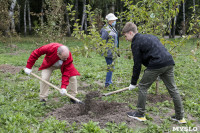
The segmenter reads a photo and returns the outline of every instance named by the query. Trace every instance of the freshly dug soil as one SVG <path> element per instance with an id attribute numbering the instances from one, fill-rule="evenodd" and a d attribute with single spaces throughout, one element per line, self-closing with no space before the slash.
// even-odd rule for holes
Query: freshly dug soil
<path id="1" fill-rule="evenodd" d="M 56 117 L 59 120 L 64 120 L 70 124 L 70 125 L 75 122 L 78 126 L 84 123 L 88 123 L 89 121 L 98 122 L 101 128 L 105 128 L 107 123 L 109 122 L 118 124 L 124 122 L 131 128 L 136 129 L 140 128 L 144 128 L 148 125 L 146 125 L 142 122 L 137 121 L 132 118 L 128 117 L 126 113 L 132 111 L 136 111 L 129 108 L 127 103 L 108 102 L 101 99 L 101 94 L 98 92 L 91 92 L 86 95 L 86 99 L 83 102 L 86 104 L 66 104 L 62 107 L 55 110 L 51 112 L 49 112 L 45 118 L 52 116 Z M 167 119 L 174 114 L 174 110 L 165 108 L 164 111 L 160 110 L 158 115 L 154 113 L 148 112 L 149 113 L 149 117 L 153 119 L 153 121 L 152 122 L 158 125 L 162 124 L 163 118 Z M 161 102 L 170 99 L 169 95 L 162 96 L 154 95 L 148 95 L 148 100 L 152 100 L 156 102 Z M 187 120 L 195 120 L 192 117 Z M 172 126 L 177 126 L 175 122 Z M 98 98 L 94 99 L 96 98 L 94 97 L 100 97 Z M 189 116 L 188 114 L 185 116 Z M 167 112 L 165 111 L 168 110 Z"/>
<path id="2" fill-rule="evenodd" d="M 54 111 L 47 114 L 47 116 L 54 116 L 59 120 L 65 120 L 69 123 L 71 124 L 75 122 L 78 124 L 85 123 L 89 122 L 91 120 L 99 123 L 100 126 L 104 127 L 107 122 L 113 122 L 117 123 L 126 122 L 130 122 L 131 120 L 131 118 L 127 117 L 126 112 L 127 112 L 131 111 L 126 103 L 122 103 L 112 102 L 102 101 L 100 97 L 102 95 L 98 92 L 91 92 L 86 95 L 86 99 L 82 102 L 84 102 L 84 104 L 66 104 L 61 108 L 59 108 Z M 98 97 L 99 100 L 95 100 L 95 97 Z"/>
<path id="3" fill-rule="evenodd" d="M 94 100 L 88 107 L 86 104 L 86 108 L 81 107 L 84 105 L 72 104 L 66 104 L 61 108 L 59 108 L 52 112 L 48 113 L 47 117 L 48 116 L 54 116 L 59 120 L 65 120 L 69 123 L 71 124 L 75 122 L 78 124 L 85 123 L 89 122 L 91 120 L 99 123 L 100 126 L 104 127 L 107 122 L 113 122 L 117 123 L 124 122 L 130 122 L 132 119 L 128 117 L 127 118 L 126 112 L 130 111 L 129 107 L 124 103 L 119 103 L 113 102 L 109 103 L 105 101 L 98 100 Z"/>

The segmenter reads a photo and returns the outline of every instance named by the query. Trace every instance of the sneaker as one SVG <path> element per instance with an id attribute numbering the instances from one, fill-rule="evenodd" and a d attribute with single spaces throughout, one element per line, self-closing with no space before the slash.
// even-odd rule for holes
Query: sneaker
<path id="1" fill-rule="evenodd" d="M 181 124 L 183 124 L 187 123 L 185 119 L 186 118 L 179 119 L 175 116 L 173 116 L 172 115 L 171 120 L 176 121 Z"/>
<path id="2" fill-rule="evenodd" d="M 145 114 L 140 114 L 137 112 L 129 112 L 127 113 L 128 117 L 130 117 L 139 121 L 146 121 L 146 119 L 144 115 Z"/>
<path id="3" fill-rule="evenodd" d="M 78 102 L 71 98 L 70 97 L 70 102 L 73 104 L 79 103 Z"/>
<path id="4" fill-rule="evenodd" d="M 105 89 L 107 89 L 108 88 L 110 84 L 105 84 L 104 90 Z"/>
<path id="5" fill-rule="evenodd" d="M 40 102 L 42 102 L 42 105 L 45 106 L 46 106 L 46 100 L 45 99 L 41 99 Z"/>

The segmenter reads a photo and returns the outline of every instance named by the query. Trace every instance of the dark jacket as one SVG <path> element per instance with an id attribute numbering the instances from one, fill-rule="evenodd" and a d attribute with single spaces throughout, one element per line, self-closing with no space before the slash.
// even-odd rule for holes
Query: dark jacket
<path id="1" fill-rule="evenodd" d="M 148 68 L 146 69 L 158 69 L 167 66 L 172 65 L 176 64 L 175 63 L 171 55 L 156 36 L 145 34 L 144 35 L 142 34 L 137 33 L 132 40 L 132 42 L 131 47 L 134 61 L 133 72 L 131 83 L 132 85 L 136 85 L 140 74 L 142 64 Z"/>

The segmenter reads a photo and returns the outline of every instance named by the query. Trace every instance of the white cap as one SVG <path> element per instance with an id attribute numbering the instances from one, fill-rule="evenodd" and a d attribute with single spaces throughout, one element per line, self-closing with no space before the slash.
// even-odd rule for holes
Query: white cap
<path id="1" fill-rule="evenodd" d="M 117 20 L 118 18 L 112 13 L 108 13 L 110 14 L 106 15 L 106 19 L 109 21 L 113 20 Z"/>

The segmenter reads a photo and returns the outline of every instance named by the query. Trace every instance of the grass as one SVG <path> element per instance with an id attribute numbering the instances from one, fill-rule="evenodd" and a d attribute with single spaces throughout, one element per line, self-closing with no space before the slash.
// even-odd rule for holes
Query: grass
<path id="1" fill-rule="evenodd" d="M 66 127 L 68 123 L 65 121 L 59 121 L 52 117 L 43 120 L 44 115 L 48 112 L 59 107 L 68 102 L 68 98 L 62 96 L 61 98 L 59 93 L 53 89 L 51 89 L 52 92 L 49 96 L 50 104 L 45 107 L 39 101 L 38 95 L 39 91 L 39 83 L 37 79 L 27 76 L 22 71 L 16 74 L 4 73 L 0 72 L 0 132 L 31 132 L 29 133 L 36 132 L 40 133 L 47 132 L 156 132 L 171 131 L 172 122 L 169 121 L 165 116 L 163 117 L 164 121 L 159 126 L 152 122 L 154 118 L 148 116 L 149 113 L 161 115 L 159 110 L 161 110 L 167 113 L 169 109 L 173 109 L 173 103 L 168 101 L 156 104 L 152 103 L 147 103 L 147 116 L 149 121 L 144 124 L 148 126 L 147 128 L 134 130 L 130 128 L 124 123 L 117 124 L 115 123 L 107 123 L 107 127 L 105 129 L 101 129 L 97 123 L 91 121 L 82 125 L 79 129 L 75 123 Z M 197 122 L 199 122 L 200 108 L 200 99 L 199 92 L 200 84 L 199 80 L 200 70 L 200 52 L 198 48 L 194 55 L 190 52 L 196 48 L 195 42 L 198 41 L 194 39 L 192 40 L 188 40 L 186 44 L 173 50 L 172 54 L 176 63 L 175 70 L 175 79 L 181 95 L 183 99 L 185 113 L 197 118 Z M 98 90 L 104 93 L 118 89 L 121 89 L 128 86 L 130 83 L 132 72 L 133 60 L 126 58 L 130 55 L 130 51 L 123 50 L 121 53 L 121 57 L 116 60 L 115 69 L 113 77 L 113 87 L 106 90 L 102 90 L 100 85 L 94 81 L 98 81 L 104 84 L 106 73 L 106 63 L 104 58 L 94 52 L 90 53 L 88 58 L 81 55 L 73 55 L 74 60 L 74 65 L 81 74 L 78 78 L 79 83 L 85 82 L 90 85 L 91 85 L 88 91 Z M 43 45 L 41 38 L 32 37 L 22 38 L 15 37 L 9 39 L 1 38 L 0 49 L 0 65 L 4 64 L 8 64 L 16 66 L 25 66 L 30 53 L 36 48 Z M 137 99 L 137 89 L 131 93 L 127 91 L 107 97 L 103 97 L 103 100 L 110 101 L 125 102 L 129 103 L 130 108 L 136 109 L 136 103 L 131 102 Z M 83 45 L 81 42 L 74 38 L 66 38 L 66 42 L 60 42 L 66 45 L 71 49 L 73 54 L 73 48 Z M 60 87 L 60 71 L 56 70 L 51 77 L 50 82 Z M 120 45 L 121 48 L 130 50 L 130 44 L 122 39 L 121 38 Z M 41 57 L 36 63 L 33 71 L 39 75 L 41 74 L 37 70 L 41 63 L 43 58 Z M 166 94 L 168 93 L 165 88 L 162 82 L 160 81 L 159 93 Z M 153 84 L 149 90 L 149 93 L 155 93 L 155 84 Z M 53 101 L 54 97 L 60 97 L 60 102 L 59 105 Z M 188 121 L 187 127 L 188 126 L 194 127 L 193 121 Z M 78 97 L 82 98 L 85 96 L 79 93 Z M 129 96 L 133 98 L 130 102 Z M 172 47 L 168 46 L 166 47 L 169 49 Z"/>

